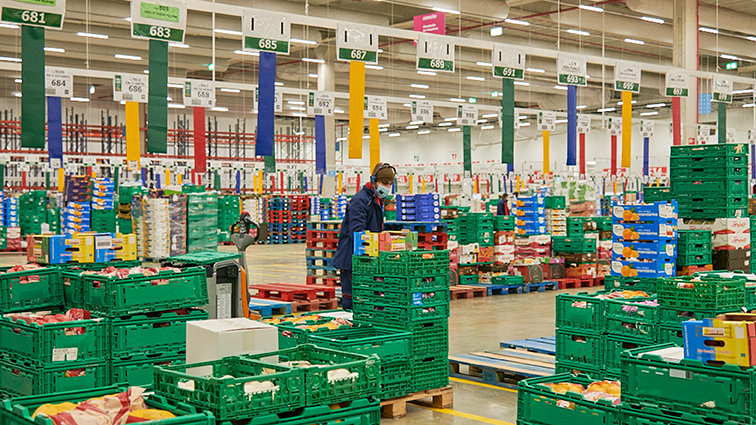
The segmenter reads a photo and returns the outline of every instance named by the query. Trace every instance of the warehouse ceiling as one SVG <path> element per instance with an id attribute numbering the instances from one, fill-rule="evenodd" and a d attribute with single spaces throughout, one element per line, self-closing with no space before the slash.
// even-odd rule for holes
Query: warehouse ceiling
<path id="1" fill-rule="evenodd" d="M 646 0 L 612 0 L 595 2 L 582 0 L 406 0 L 402 1 L 346 0 L 218 0 L 215 2 L 412 30 L 414 16 L 447 9 L 446 34 L 470 39 L 500 42 L 672 66 L 672 1 Z M 46 31 L 46 65 L 140 73 L 148 69 L 148 42 L 130 38 L 129 2 L 120 0 L 68 0 L 63 31 Z M 475 99 L 480 106 L 497 107 L 501 81 L 490 75 L 490 51 L 461 47 L 457 51 L 456 74 L 418 75 L 415 69 L 415 49 L 411 41 L 380 37 L 379 69 L 367 69 L 366 93 L 408 98 L 424 96 L 429 100 L 448 101 L 452 98 Z M 170 77 L 212 79 L 211 63 L 218 81 L 254 84 L 257 79 L 257 57 L 238 53 L 241 48 L 241 18 L 216 13 L 214 33 L 212 14 L 189 10 L 186 44 L 169 48 Z M 700 70 L 736 73 L 741 76 L 754 77 L 756 60 L 756 2 L 749 0 L 700 0 L 699 5 L 699 25 L 718 30 L 719 34 L 699 32 Z M 293 25 L 291 37 L 314 42 L 310 44 L 293 44 L 291 54 L 278 58 L 278 81 L 289 88 L 317 89 L 318 64 L 304 59 L 321 59 L 334 64 L 336 91 L 348 92 L 348 63 L 334 61 L 333 30 Z M 528 57 L 525 84 L 516 85 L 516 107 L 561 110 L 566 109 L 566 91 L 556 86 L 554 59 Z M 620 94 L 612 90 L 612 68 L 589 65 L 589 87 L 578 90 L 578 103 L 587 112 L 616 107 Z M 641 94 L 636 96 L 635 115 L 647 110 L 644 105 L 672 102 L 660 94 L 665 79 L 658 74 L 644 73 Z M 76 96 L 99 100 L 111 100 L 111 81 L 103 79 L 76 77 Z M 240 93 L 217 92 L 217 104 L 233 112 L 251 114 L 254 93 L 244 90 Z M 0 57 L 20 58 L 20 33 L 18 29 L 0 28 Z M 18 72 L 0 71 L 0 91 L 12 98 L 20 89 Z M 409 121 L 409 108 L 401 104 L 390 104 L 390 121 L 397 124 Z M 737 95 L 732 108 L 754 103 L 750 92 Z M 726 71 L 723 54 L 738 57 L 738 71 Z M 452 114 L 452 108 L 437 108 L 437 121 Z M 80 32 L 108 35 L 108 40 L 78 36 Z M 171 88 L 168 93 L 180 103 L 180 88 Z M 137 56 L 138 60 L 115 59 L 114 54 Z M 656 109 L 663 118 L 671 112 L 668 107 Z M 346 100 L 339 100 L 336 108 L 348 110 Z M 286 114 L 296 113 L 286 104 Z M 753 88 L 735 86 L 736 91 Z"/>

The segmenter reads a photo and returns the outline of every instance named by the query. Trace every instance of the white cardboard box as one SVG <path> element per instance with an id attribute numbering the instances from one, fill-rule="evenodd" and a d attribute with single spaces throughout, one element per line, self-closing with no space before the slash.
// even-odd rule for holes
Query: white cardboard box
<path id="1" fill-rule="evenodd" d="M 278 351 L 278 328 L 274 326 L 244 318 L 232 318 L 187 322 L 186 332 L 187 338 L 187 345 L 186 363 L 190 364 L 218 360 L 224 357 L 246 354 L 254 354 Z M 191 369 L 187 372 L 196 375 L 207 375 L 212 373 L 212 369 L 208 367 Z"/>

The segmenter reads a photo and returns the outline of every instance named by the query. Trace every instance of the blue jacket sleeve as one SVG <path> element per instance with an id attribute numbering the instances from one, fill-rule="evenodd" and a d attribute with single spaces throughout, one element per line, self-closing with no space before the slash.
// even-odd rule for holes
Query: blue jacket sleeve
<path id="1" fill-rule="evenodd" d="M 361 197 L 354 197 L 349 205 L 350 211 L 349 215 L 350 217 L 350 230 L 353 235 L 356 232 L 361 232 L 367 230 L 367 222 L 370 200 L 366 200 Z"/>
<path id="2" fill-rule="evenodd" d="M 505 215 L 506 211 L 505 212 L 505 207 L 504 202 L 500 201 L 499 201 L 497 205 L 497 211 L 496 215 L 498 216 Z"/>

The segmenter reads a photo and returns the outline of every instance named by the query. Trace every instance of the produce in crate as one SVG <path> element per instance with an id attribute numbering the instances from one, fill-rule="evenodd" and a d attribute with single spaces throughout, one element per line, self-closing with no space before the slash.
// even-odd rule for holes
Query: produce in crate
<path id="1" fill-rule="evenodd" d="M 40 312 L 34 313 L 18 313 L 6 314 L 5 317 L 9 317 L 14 321 L 24 321 L 28 325 L 34 323 L 41 326 L 51 323 L 59 323 L 70 322 L 80 320 L 88 320 L 92 318 L 89 312 L 78 308 L 69 309 L 65 314 L 45 314 Z M 66 331 L 66 335 L 71 335 L 82 334 L 85 332 L 84 328 L 68 328 Z"/>
<path id="2" fill-rule="evenodd" d="M 95 271 L 93 270 L 83 272 L 80 274 L 107 276 L 116 276 L 122 279 L 126 278 L 133 274 L 141 274 L 146 277 L 157 275 L 162 271 L 170 270 L 176 273 L 182 273 L 181 269 L 170 267 L 155 267 L 149 268 L 139 267 L 135 267 L 128 269 L 120 269 L 111 266 L 102 270 Z"/>
<path id="3" fill-rule="evenodd" d="M 565 394 L 571 392 L 582 394 L 585 399 L 591 401 L 597 401 L 603 399 L 611 401 L 614 405 L 618 405 L 620 402 L 621 389 L 620 382 L 604 380 L 605 381 L 593 382 L 586 388 L 583 385 L 574 383 L 548 383 L 543 385 L 547 386 L 556 393 L 561 394 Z M 565 403 L 559 407 L 569 408 L 574 408 L 574 405 L 568 401 L 563 400 L 558 403 Z"/>
<path id="4" fill-rule="evenodd" d="M 26 271 L 43 268 L 37 264 L 33 263 L 30 263 L 25 265 L 17 265 L 5 271 L 5 273 L 9 273 Z M 32 275 L 30 276 L 24 276 L 20 277 L 20 283 L 22 284 L 34 282 L 39 282 L 41 278 L 37 275 Z"/>

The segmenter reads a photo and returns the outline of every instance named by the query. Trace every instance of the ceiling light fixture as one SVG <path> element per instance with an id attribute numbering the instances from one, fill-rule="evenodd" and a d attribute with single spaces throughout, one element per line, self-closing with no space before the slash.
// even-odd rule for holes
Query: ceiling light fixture
<path id="1" fill-rule="evenodd" d="M 411 108 L 413 105 L 409 103 L 404 103 L 403 106 L 409 108 Z"/>
<path id="2" fill-rule="evenodd" d="M 503 27 L 499 26 L 495 26 L 497 27 L 492 27 L 490 30 L 490 35 L 495 37 L 496 36 L 501 36 L 503 33 Z"/>
<path id="3" fill-rule="evenodd" d="M 290 106 L 289 109 L 295 111 L 306 111 L 306 108 L 299 106 Z"/>
<path id="4" fill-rule="evenodd" d="M 640 116 L 650 116 L 659 115 L 659 112 L 657 111 L 653 111 L 649 112 L 646 112 L 640 113 Z"/>
<path id="5" fill-rule="evenodd" d="M 720 58 L 734 60 L 740 60 L 740 58 L 736 56 L 727 54 L 722 54 L 721 53 Z"/>
<path id="6" fill-rule="evenodd" d="M 324 64 L 326 60 L 314 58 L 309 58 L 309 57 L 307 58 L 302 58 L 302 61 L 305 62 L 315 63 Z"/>
<path id="7" fill-rule="evenodd" d="M 543 69 L 535 68 L 526 68 L 526 71 L 534 73 L 543 73 L 547 72 Z"/>
<path id="8" fill-rule="evenodd" d="M 748 104 L 744 104 L 743 106 L 744 108 L 748 108 L 756 106 L 756 104 L 755 103 L 752 103 Z"/>
<path id="9" fill-rule="evenodd" d="M 423 135 L 430 134 L 431 131 L 429 130 L 422 130 L 417 132 L 418 135 Z"/>
<path id="10" fill-rule="evenodd" d="M 424 124 L 424 121 L 412 121 L 408 124 L 413 125 L 419 125 Z"/>
<path id="11" fill-rule="evenodd" d="M 602 113 L 607 112 L 611 112 L 616 111 L 616 108 L 612 107 L 608 108 L 602 108 L 597 110 L 597 112 Z"/>
<path id="12" fill-rule="evenodd" d="M 168 82 L 167 87 L 172 88 L 183 89 L 185 85 L 181 84 L 169 83 Z"/>
<path id="13" fill-rule="evenodd" d="M 514 81 L 513 85 L 526 86 L 530 86 L 530 84 L 529 82 L 519 81 Z"/>
<path id="14" fill-rule="evenodd" d="M 753 93 L 754 91 L 754 89 L 746 89 L 742 90 L 736 90 L 731 93 L 734 95 L 742 94 Z"/>
<path id="15" fill-rule="evenodd" d="M 54 53 L 65 53 L 65 49 L 61 48 L 49 47 L 44 47 L 44 51 Z"/>
<path id="16" fill-rule="evenodd" d="M 467 81 L 468 80 L 477 81 L 485 81 L 485 79 L 484 77 L 472 76 L 466 76 Z"/>
<path id="17" fill-rule="evenodd" d="M 561 85 L 557 85 L 553 87 L 558 90 L 567 91 L 569 87 Z"/>
<path id="18" fill-rule="evenodd" d="M 334 109 L 334 113 L 340 114 L 344 114 L 345 112 L 344 110 L 340 109 Z"/>
<path id="19" fill-rule="evenodd" d="M 392 133 L 388 134 L 388 136 L 393 138 L 394 137 L 398 137 L 402 134 L 398 133 Z"/>
<path id="20" fill-rule="evenodd" d="M 505 19 L 505 22 L 511 24 L 525 26 L 529 26 L 530 24 L 529 22 L 521 20 L 513 19 Z"/>
<path id="21" fill-rule="evenodd" d="M 385 123 L 383 124 L 379 124 L 378 127 L 380 128 L 384 128 L 392 126 L 390 125 L 392 124 Z"/>
<path id="22" fill-rule="evenodd" d="M 318 78 L 319 76 L 320 75 L 313 73 L 308 74 L 308 77 L 311 78 Z"/>
<path id="23" fill-rule="evenodd" d="M 240 89 L 230 88 L 221 88 L 220 90 L 221 92 L 232 93 L 240 93 L 241 91 Z"/>
<path id="24" fill-rule="evenodd" d="M 230 35 L 241 36 L 243 33 L 241 31 L 229 30 L 225 29 L 221 29 L 215 28 L 214 31 L 216 33 Z"/>
<path id="25" fill-rule="evenodd" d="M 20 92 L 14 92 L 14 96 L 16 97 L 20 97 L 18 98 L 22 97 L 22 93 Z"/>
<path id="26" fill-rule="evenodd" d="M 387 128 L 379 128 L 379 130 L 377 131 L 382 132 L 388 132 L 389 129 Z"/>
<path id="27" fill-rule="evenodd" d="M 22 83 L 22 79 L 15 79 L 14 82 L 17 83 Z"/>
<path id="28" fill-rule="evenodd" d="M 341 138 L 338 138 L 335 140 L 340 142 L 343 141 L 347 141 L 347 138 L 345 137 L 339 137 Z"/>
<path id="29" fill-rule="evenodd" d="M 170 109 L 185 109 L 185 105 L 181 104 L 173 103 L 168 103 L 167 107 Z"/>
<path id="30" fill-rule="evenodd" d="M 459 119 L 456 117 L 451 117 L 449 118 L 445 118 L 444 121 L 449 122 L 455 122 Z"/>
<path id="31" fill-rule="evenodd" d="M 218 106 L 211 108 L 211 111 L 220 112 L 228 112 L 228 108 L 226 107 L 216 107 Z"/>
<path id="32" fill-rule="evenodd" d="M 293 105 L 297 105 L 301 106 L 305 105 L 305 102 L 301 101 L 298 101 L 291 100 L 287 101 L 287 104 Z"/>
<path id="33" fill-rule="evenodd" d="M 590 36 L 590 32 L 574 29 L 568 29 L 567 32 L 571 34 L 582 36 Z"/>
<path id="34" fill-rule="evenodd" d="M 664 24 L 665 22 L 663 19 L 651 17 L 643 16 L 641 19 L 648 22 L 660 24 Z"/>
<path id="35" fill-rule="evenodd" d="M 449 99 L 451 102 L 464 103 L 467 101 L 465 99 L 459 98 L 451 98 Z"/>
<path id="36" fill-rule="evenodd" d="M 235 50 L 234 52 L 235 54 L 253 56 L 259 56 L 259 52 L 254 52 L 239 50 Z"/>
<path id="37" fill-rule="evenodd" d="M 476 65 L 486 67 L 491 67 L 492 65 L 492 63 L 480 61 L 476 62 Z"/>
<path id="38" fill-rule="evenodd" d="M 705 27 L 699 27 L 699 31 L 704 32 L 715 34 L 719 34 L 719 30 L 711 28 Z"/>
<path id="39" fill-rule="evenodd" d="M 624 42 L 632 44 L 641 45 L 645 45 L 645 42 L 641 40 L 633 39 L 629 38 L 625 38 L 624 41 Z"/>
<path id="40" fill-rule="evenodd" d="M 296 112 L 291 115 L 295 117 L 305 118 L 309 115 L 306 114 L 301 112 Z"/>
<path id="41" fill-rule="evenodd" d="M 293 43 L 311 45 L 315 45 L 319 44 L 315 41 L 303 39 L 292 38 L 288 40 L 290 41 L 289 42 Z"/>
<path id="42" fill-rule="evenodd" d="M 440 7 L 433 7 L 432 10 L 438 12 L 448 13 L 451 14 L 459 15 L 462 13 L 461 12 L 457 10 L 444 8 Z"/>
<path id="43" fill-rule="evenodd" d="M 448 132 L 458 132 L 462 130 L 461 128 L 452 128 L 448 129 Z"/>
<path id="44" fill-rule="evenodd" d="M 568 120 L 566 119 L 557 119 L 559 120 L 555 120 L 555 124 L 563 124 L 568 122 Z"/>
<path id="45" fill-rule="evenodd" d="M 151 72 L 147 69 L 146 69 L 144 70 L 143 71 L 144 74 L 148 74 Z"/>
<path id="46" fill-rule="evenodd" d="M 486 115 L 482 115 L 482 118 L 498 118 L 499 114 L 484 114 Z"/>
<path id="47" fill-rule="evenodd" d="M 424 99 L 427 97 L 424 95 L 410 94 L 409 97 L 415 99 Z"/>
<path id="48" fill-rule="evenodd" d="M 19 26 L 14 24 L 0 23 L 0 28 L 7 29 L 19 29 Z"/>
<path id="49" fill-rule="evenodd" d="M 666 103 L 653 103 L 655 104 L 650 104 L 646 105 L 646 108 L 659 108 L 666 107 Z"/>
<path id="50" fill-rule="evenodd" d="M 109 39 L 109 36 L 104 34 L 100 34 L 84 32 L 77 32 L 77 36 L 100 39 Z"/>
<path id="51" fill-rule="evenodd" d="M 531 125 L 531 123 L 529 122 L 523 122 L 525 123 L 520 123 L 519 126 L 522 127 L 526 127 Z"/>
<path id="52" fill-rule="evenodd" d="M 486 125 L 488 126 L 483 126 L 482 125 L 481 130 L 488 130 L 493 129 L 496 127 L 492 125 Z"/>
<path id="53" fill-rule="evenodd" d="M 131 60 L 138 61 L 142 60 L 142 57 L 141 56 L 133 55 L 115 54 L 114 57 L 118 59 Z"/>
<path id="54" fill-rule="evenodd" d="M 6 57 L 0 56 L 0 61 L 12 62 L 16 62 L 18 63 L 22 62 L 22 59 L 18 58 L 10 57 Z"/>
<path id="55" fill-rule="evenodd" d="M 277 86 L 284 86 L 284 83 L 282 82 L 275 82 L 274 85 Z"/>
<path id="56" fill-rule="evenodd" d="M 599 7 L 587 5 L 582 5 L 582 4 L 577 7 L 584 10 L 586 10 L 596 12 L 604 12 L 604 9 L 603 9 Z"/>
<path id="57" fill-rule="evenodd" d="M 405 127 L 405 129 L 410 130 L 418 129 L 420 127 L 417 125 L 409 125 Z"/>
<path id="58" fill-rule="evenodd" d="M 430 71 L 417 71 L 417 74 L 421 75 L 432 76 L 436 76 L 437 74 L 436 72 Z"/>
<path id="59" fill-rule="evenodd" d="M 410 87 L 420 89 L 429 89 L 429 87 L 428 85 L 418 84 L 411 84 Z"/>
<path id="60" fill-rule="evenodd" d="M 576 106 L 576 109 L 586 109 L 587 107 L 587 105 L 580 105 Z"/>
<path id="61" fill-rule="evenodd" d="M 454 124 L 451 122 L 442 122 L 437 126 L 442 127 L 451 126 Z"/>
<path id="62" fill-rule="evenodd" d="M 750 36 L 746 37 L 747 40 L 752 41 L 756 41 L 756 36 Z"/>
<path id="63" fill-rule="evenodd" d="M 71 97 L 69 100 L 73 102 L 90 102 L 90 100 L 89 98 L 81 97 Z"/>
<path id="64" fill-rule="evenodd" d="M 365 65 L 365 69 L 378 70 L 383 70 L 384 68 L 383 66 L 377 65 Z"/>
<path id="65" fill-rule="evenodd" d="M 189 48 L 191 47 L 187 44 L 183 43 L 170 42 L 172 43 L 169 43 L 169 47 L 182 48 Z"/>

